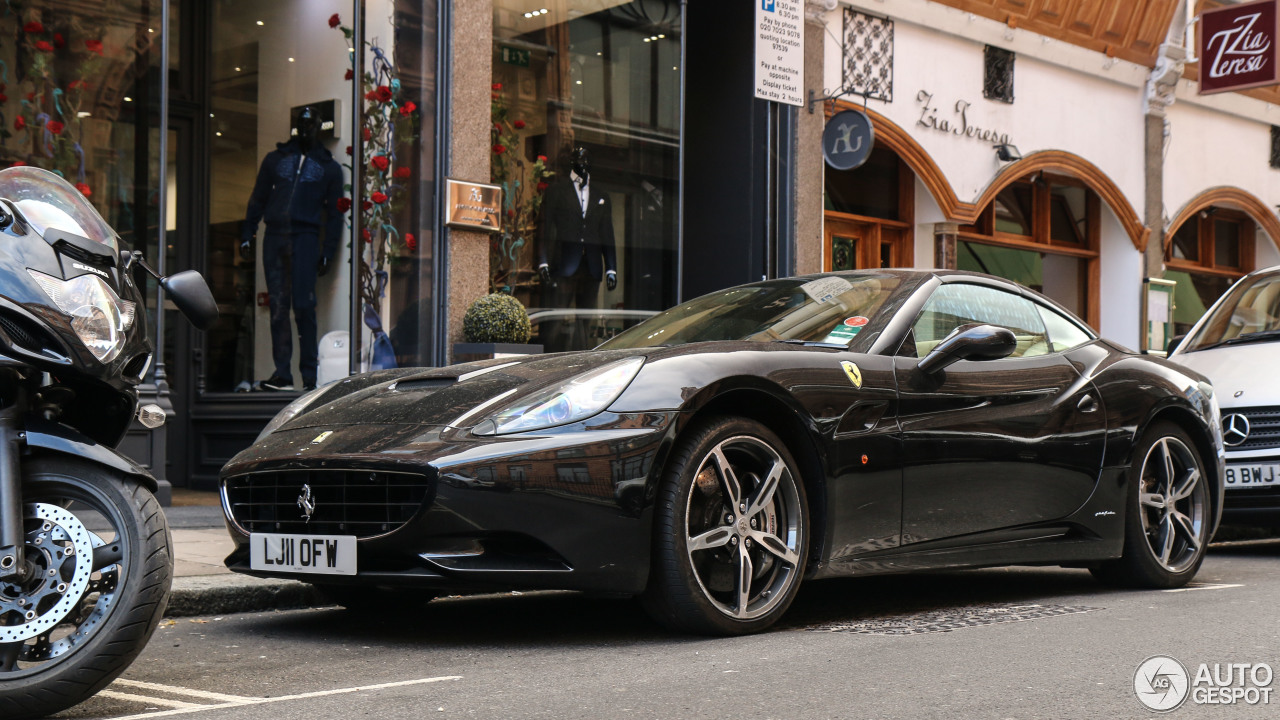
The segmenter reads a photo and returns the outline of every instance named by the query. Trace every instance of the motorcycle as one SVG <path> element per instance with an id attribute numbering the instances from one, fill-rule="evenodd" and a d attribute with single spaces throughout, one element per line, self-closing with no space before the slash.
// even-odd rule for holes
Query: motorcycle
<path id="1" fill-rule="evenodd" d="M 158 485 L 148 471 L 115 450 L 136 417 L 147 427 L 158 427 L 166 414 L 155 405 L 139 408 L 137 390 L 153 360 L 142 289 L 149 274 L 196 327 L 207 330 L 217 319 L 217 306 L 202 276 L 191 270 L 161 278 L 139 253 L 120 249 L 119 237 L 75 187 L 51 172 L 24 166 L 0 170 L 0 718 L 10 720 L 51 714 L 90 697 L 120 675 L 140 653 L 160 621 L 169 595 L 173 562 L 168 524 L 154 495 Z"/>

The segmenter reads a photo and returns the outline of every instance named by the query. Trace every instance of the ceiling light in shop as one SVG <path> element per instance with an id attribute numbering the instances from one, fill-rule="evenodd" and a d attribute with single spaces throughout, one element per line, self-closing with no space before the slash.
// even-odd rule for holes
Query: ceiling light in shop
<path id="1" fill-rule="evenodd" d="M 575 81 L 577 85 L 581 85 L 583 84 L 581 80 L 576 80 L 578 81 Z"/>
<path id="2" fill-rule="evenodd" d="M 549 11 L 545 8 L 540 8 L 540 9 L 523 13 L 524 17 L 527 19 L 547 14 Z"/>
<path id="3" fill-rule="evenodd" d="M 236 67 L 234 68 L 235 72 L 241 72 L 241 67 Z"/>
<path id="4" fill-rule="evenodd" d="M 131 97 L 127 96 L 126 96 L 122 99 L 126 102 L 131 102 L 133 101 Z"/>
<path id="5" fill-rule="evenodd" d="M 217 137 L 221 137 L 222 136 L 222 132 L 218 131 L 214 133 Z"/>
<path id="6" fill-rule="evenodd" d="M 264 21 L 260 20 L 259 20 L 255 22 L 257 26 L 264 26 Z"/>
<path id="7" fill-rule="evenodd" d="M 291 57 L 289 57 L 288 60 L 288 62 L 295 62 L 295 58 Z"/>
<path id="8" fill-rule="evenodd" d="M 77 112 L 77 118 L 82 118 L 89 117 L 91 116 L 91 112 L 84 111 L 81 111 Z"/>

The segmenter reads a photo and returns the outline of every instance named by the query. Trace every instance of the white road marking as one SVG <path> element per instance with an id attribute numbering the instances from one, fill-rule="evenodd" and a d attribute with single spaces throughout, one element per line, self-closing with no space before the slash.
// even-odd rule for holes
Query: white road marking
<path id="1" fill-rule="evenodd" d="M 100 696 L 124 701 L 184 709 L 198 709 L 208 706 L 180 701 L 106 690 L 102 690 L 96 694 Z"/>
<path id="2" fill-rule="evenodd" d="M 235 703 L 245 703 L 256 702 L 259 698 L 223 694 L 199 690 L 178 686 L 172 686 L 119 678 L 112 684 L 133 688 L 177 695 Z"/>
<path id="3" fill-rule="evenodd" d="M 1217 584 L 1209 583 L 1201 584 L 1196 582 L 1185 587 L 1172 589 L 1163 590 L 1163 592 L 1171 593 L 1204 590 L 1218 590 L 1231 588 L 1242 587 L 1244 584 Z"/>
<path id="4" fill-rule="evenodd" d="M 462 676 L 443 676 L 437 677 L 321 691 L 268 698 L 254 698 L 235 696 L 235 701 L 209 705 L 197 705 L 165 711 L 147 712 L 116 718 L 114 720 L 141 720 L 149 718 L 183 715 L 218 709 L 274 703 L 391 688 L 462 679 Z M 164 702 L 139 696 L 133 696 L 144 702 L 151 702 L 155 704 L 164 704 Z M 180 688 L 165 691 L 179 693 Z M 164 689 L 170 686 L 156 686 Z"/>

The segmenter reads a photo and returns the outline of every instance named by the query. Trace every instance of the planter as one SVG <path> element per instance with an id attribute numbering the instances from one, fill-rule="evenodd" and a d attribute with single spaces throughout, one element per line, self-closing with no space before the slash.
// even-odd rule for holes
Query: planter
<path id="1" fill-rule="evenodd" d="M 527 355 L 542 354 L 543 346 L 539 344 L 489 343 L 455 343 L 452 347 L 452 364 L 497 358 L 516 357 Z"/>

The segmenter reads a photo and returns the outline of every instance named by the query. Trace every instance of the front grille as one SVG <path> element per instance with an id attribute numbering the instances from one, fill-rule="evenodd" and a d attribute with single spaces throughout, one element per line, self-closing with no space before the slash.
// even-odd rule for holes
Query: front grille
<path id="1" fill-rule="evenodd" d="M 224 485 L 225 500 L 234 522 L 247 532 L 347 535 L 365 538 L 387 534 L 403 526 L 421 509 L 430 485 L 429 478 L 423 475 L 355 470 L 318 469 L 265 472 L 229 478 Z M 303 499 L 305 495 L 315 506 L 309 521 L 304 517 Z"/>
<path id="2" fill-rule="evenodd" d="M 1249 435 L 1242 444 L 1227 447 L 1227 452 L 1246 450 L 1268 449 L 1280 447 L 1280 406 L 1250 408 L 1230 409 L 1223 409 L 1224 431 L 1228 428 L 1229 419 L 1232 414 L 1241 414 L 1249 421 Z"/>

